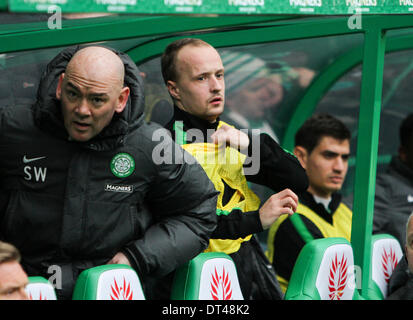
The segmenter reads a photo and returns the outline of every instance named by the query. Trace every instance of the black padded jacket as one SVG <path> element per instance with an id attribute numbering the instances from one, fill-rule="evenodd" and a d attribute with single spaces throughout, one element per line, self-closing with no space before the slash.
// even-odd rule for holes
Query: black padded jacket
<path id="1" fill-rule="evenodd" d="M 50 271 L 60 267 L 62 291 L 58 291 L 59 297 L 70 298 L 74 283 L 79 273 L 84 269 L 105 263 L 120 251 L 126 254 L 141 279 L 161 277 L 198 254 L 207 247 L 210 235 L 216 226 L 216 209 L 217 192 L 201 167 L 194 161 L 190 164 L 180 160 L 184 151 L 171 140 L 165 141 L 175 157 L 171 163 L 156 164 L 152 158 L 159 142 L 152 139 L 154 132 L 164 129 L 157 125 L 145 123 L 143 115 L 144 102 L 143 93 L 143 84 L 136 66 L 127 55 L 116 52 L 125 65 L 125 85 L 129 86 L 131 93 L 125 110 L 113 120 L 99 135 L 87 142 L 70 141 L 63 125 L 60 104 L 55 95 L 58 76 L 65 70 L 68 61 L 80 47 L 72 47 L 63 51 L 49 63 L 39 85 L 37 100 L 33 106 L 2 106 L 0 110 L 0 214 L 0 239 L 14 244 L 22 253 L 22 264 L 29 275 L 53 276 Z"/>

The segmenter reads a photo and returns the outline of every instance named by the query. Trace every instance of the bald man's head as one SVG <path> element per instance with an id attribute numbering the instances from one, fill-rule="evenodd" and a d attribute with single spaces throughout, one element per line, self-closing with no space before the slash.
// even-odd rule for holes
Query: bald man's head
<path id="1" fill-rule="evenodd" d="M 120 57 L 110 50 L 102 47 L 86 47 L 76 52 L 68 64 L 64 73 L 60 76 L 58 86 L 56 92 L 56 97 L 61 100 L 64 123 L 71 139 L 79 141 L 88 141 L 102 131 L 112 120 L 114 113 L 118 113 L 122 112 L 126 105 L 129 95 L 129 87 L 123 87 L 124 79 L 124 65 Z"/>
<path id="2" fill-rule="evenodd" d="M 102 47 L 86 47 L 76 52 L 66 67 L 65 76 L 72 77 L 79 77 L 89 80 L 95 80 L 99 85 L 103 80 L 108 81 L 115 85 L 122 87 L 124 82 L 124 66 L 122 61 L 119 56 L 109 49 Z"/>

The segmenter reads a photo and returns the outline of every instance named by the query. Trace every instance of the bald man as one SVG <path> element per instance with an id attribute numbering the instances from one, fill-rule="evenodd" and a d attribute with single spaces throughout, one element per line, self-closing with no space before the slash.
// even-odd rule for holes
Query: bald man
<path id="1" fill-rule="evenodd" d="M 162 127 L 144 122 L 143 83 L 136 66 L 127 55 L 108 48 L 92 46 L 84 48 L 74 47 L 64 50 L 50 62 L 40 82 L 36 103 L 32 106 L 1 107 L 0 115 L 0 239 L 16 245 L 22 256 L 22 266 L 29 276 L 44 276 L 55 285 L 59 299 L 70 299 L 77 277 L 81 271 L 99 265 L 120 263 L 133 266 L 143 283 L 146 298 L 154 299 L 150 285 L 199 253 L 207 247 L 210 235 L 216 226 L 216 191 L 201 167 L 196 163 L 174 159 L 169 163 L 156 164 L 152 159 L 152 154 L 158 142 L 151 137 Z M 175 157 L 184 157 L 182 149 L 167 137 L 162 143 L 169 147 Z"/>
<path id="2" fill-rule="evenodd" d="M 89 140 L 98 134 L 109 124 L 113 117 L 114 113 L 120 113 L 124 110 L 130 92 L 129 88 L 123 86 L 124 71 L 123 64 L 119 57 L 114 53 L 102 47 L 90 47 L 78 51 L 68 65 L 65 72 L 60 76 L 56 93 L 56 97 L 62 101 L 62 111 L 65 127 L 71 139 L 79 141 L 85 141 Z"/>

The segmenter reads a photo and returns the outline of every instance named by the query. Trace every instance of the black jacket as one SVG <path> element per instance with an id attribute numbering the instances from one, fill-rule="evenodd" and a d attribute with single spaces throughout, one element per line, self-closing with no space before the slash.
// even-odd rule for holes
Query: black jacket
<path id="1" fill-rule="evenodd" d="M 42 77 L 38 92 L 37 102 L 31 107 L 2 107 L 0 115 L 0 228 L 0 239 L 14 244 L 21 252 L 23 265 L 29 275 L 52 276 L 46 272 L 51 265 L 57 265 L 62 269 L 63 289 L 62 297 L 70 298 L 72 287 L 79 272 L 86 268 L 106 263 L 119 251 L 124 252 L 144 282 L 145 278 L 163 276 L 199 253 L 207 247 L 210 235 L 216 226 L 216 191 L 201 167 L 196 163 L 190 165 L 176 158 L 171 164 L 154 164 L 152 156 L 158 142 L 151 137 L 158 130 L 164 130 L 160 126 L 143 122 L 143 84 L 136 66 L 127 55 L 116 52 L 125 64 L 125 84 L 131 88 L 131 94 L 126 107 L 99 135 L 87 142 L 81 143 L 68 140 L 67 133 L 63 125 L 60 104 L 55 95 L 58 76 L 62 73 L 71 57 L 79 48 L 73 47 L 65 50 L 51 61 Z M 124 154 L 133 171 L 129 176 L 119 177 L 115 175 L 114 166 L 121 163 L 116 160 Z M 163 142 L 178 150 L 177 157 L 182 156 L 182 149 L 171 140 Z"/>
<path id="2" fill-rule="evenodd" d="M 394 270 L 389 281 L 388 294 L 386 300 L 413 300 L 413 274 L 409 271 L 408 264 L 407 260 L 405 255 L 404 255 Z"/>
<path id="3" fill-rule="evenodd" d="M 409 216 L 413 209 L 413 170 L 406 165 L 396 156 L 394 156 L 385 173 L 378 176 L 376 184 L 374 213 L 373 224 L 373 233 L 387 233 L 392 235 L 397 238 L 403 248 L 405 241 L 405 227 Z"/>

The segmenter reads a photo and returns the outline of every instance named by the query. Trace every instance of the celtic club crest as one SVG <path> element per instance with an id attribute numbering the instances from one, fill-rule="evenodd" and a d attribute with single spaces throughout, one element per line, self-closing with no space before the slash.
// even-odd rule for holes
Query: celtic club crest
<path id="1" fill-rule="evenodd" d="M 117 177 L 122 178 L 127 177 L 132 174 L 135 168 L 135 162 L 133 158 L 127 153 L 119 153 L 112 158 L 110 166 L 112 173 Z"/>

